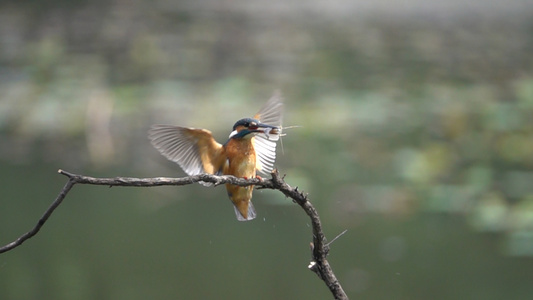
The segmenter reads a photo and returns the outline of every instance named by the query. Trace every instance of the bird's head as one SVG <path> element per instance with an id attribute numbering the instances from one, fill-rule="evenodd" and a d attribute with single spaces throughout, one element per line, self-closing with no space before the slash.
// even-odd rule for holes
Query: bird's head
<path id="1" fill-rule="evenodd" d="M 237 121 L 233 126 L 233 130 L 230 134 L 229 138 L 239 139 L 240 138 L 250 138 L 254 136 L 258 133 L 270 133 L 275 134 L 279 129 L 277 126 L 269 125 L 261 123 L 259 120 L 251 118 L 245 118 Z"/>

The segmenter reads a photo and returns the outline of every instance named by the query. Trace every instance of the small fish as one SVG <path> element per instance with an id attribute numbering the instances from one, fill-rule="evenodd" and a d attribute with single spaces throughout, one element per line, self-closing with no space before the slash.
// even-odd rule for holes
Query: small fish
<path id="1" fill-rule="evenodd" d="M 282 136 L 281 131 L 281 127 L 277 128 L 265 128 L 264 131 L 265 138 L 269 140 L 275 141 L 279 140 L 280 136 Z"/>

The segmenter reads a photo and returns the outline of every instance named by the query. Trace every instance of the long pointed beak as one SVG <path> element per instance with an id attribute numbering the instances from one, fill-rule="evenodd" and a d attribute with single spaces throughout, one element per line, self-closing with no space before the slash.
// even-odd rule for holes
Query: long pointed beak
<path id="1" fill-rule="evenodd" d="M 270 125 L 262 123 L 258 123 L 257 126 L 258 126 L 257 130 L 259 131 L 263 131 L 268 128 L 271 129 L 280 129 L 276 126 Z"/>

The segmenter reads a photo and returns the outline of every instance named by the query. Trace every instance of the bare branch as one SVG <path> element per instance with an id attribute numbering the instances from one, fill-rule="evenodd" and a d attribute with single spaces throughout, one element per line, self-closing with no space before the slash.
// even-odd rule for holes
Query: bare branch
<path id="1" fill-rule="evenodd" d="M 71 180 L 69 180 L 62 189 L 56 198 L 38 221 L 36 225 L 29 231 L 18 238 L 14 241 L 0 248 L 0 253 L 3 253 L 13 249 L 19 246 L 24 242 L 38 233 L 41 228 L 51 215 L 56 208 L 60 205 L 67 194 L 71 189 L 74 186 L 75 182 Z"/>
<path id="2" fill-rule="evenodd" d="M 75 184 L 81 184 L 115 186 L 145 187 L 166 186 L 177 186 L 186 185 L 202 181 L 212 183 L 216 186 L 228 183 L 235 185 L 244 186 L 255 185 L 255 187 L 278 190 L 301 206 L 311 220 L 313 235 L 313 241 L 311 244 L 312 256 L 312 260 L 309 265 L 309 269 L 317 274 L 326 284 L 335 298 L 336 299 L 348 299 L 326 258 L 329 252 L 329 245 L 323 232 L 319 216 L 313 205 L 309 202 L 307 194 L 299 191 L 297 187 L 291 187 L 284 180 L 284 176 L 280 177 L 277 170 L 273 170 L 271 179 L 252 178 L 250 179 L 239 178 L 228 175 L 220 176 L 204 174 L 180 178 L 157 177 L 155 178 L 134 178 L 126 177 L 104 178 L 98 178 L 75 174 L 62 170 L 58 170 L 59 173 L 68 177 L 68 181 L 61 190 L 57 197 L 32 229 L 12 242 L 0 247 L 0 254 L 9 251 L 17 247 L 38 233 L 41 228 L 55 210 L 62 202 L 68 193 Z"/>

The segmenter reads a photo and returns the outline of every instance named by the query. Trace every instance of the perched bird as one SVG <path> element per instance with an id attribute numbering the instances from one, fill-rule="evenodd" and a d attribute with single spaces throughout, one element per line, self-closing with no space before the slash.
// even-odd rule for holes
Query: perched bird
<path id="1" fill-rule="evenodd" d="M 168 159 L 177 163 L 188 175 L 195 175 L 204 173 L 220 175 L 231 175 L 242 178 L 256 178 L 256 170 L 266 175 L 272 171 L 276 155 L 276 142 L 281 135 L 282 111 L 281 95 L 277 91 L 253 118 L 244 118 L 237 121 L 234 125 L 227 141 L 223 144 L 216 142 L 209 130 L 190 128 L 168 125 L 153 125 L 149 132 L 149 138 L 153 146 Z M 244 187 L 226 184 L 227 193 L 234 206 L 237 219 L 241 221 L 253 220 L 257 215 L 251 202 L 253 186 Z M 206 186 L 210 183 L 200 182 Z"/>

